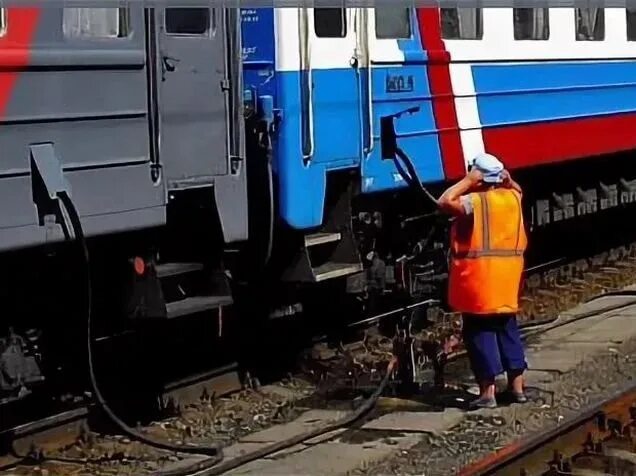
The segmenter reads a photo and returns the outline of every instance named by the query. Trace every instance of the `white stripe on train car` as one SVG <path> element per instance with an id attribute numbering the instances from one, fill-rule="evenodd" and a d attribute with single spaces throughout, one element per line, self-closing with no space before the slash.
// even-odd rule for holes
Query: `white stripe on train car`
<path id="1" fill-rule="evenodd" d="M 368 12 L 368 24 L 369 44 L 371 60 L 373 62 L 386 63 L 403 63 L 405 60 L 404 52 L 400 49 L 398 40 L 394 39 L 380 39 L 376 37 L 375 18 L 375 9 L 369 7 Z"/>
<path id="2" fill-rule="evenodd" d="M 482 127 L 479 115 L 472 72 L 471 65 L 466 63 L 451 63 L 449 66 L 450 77 L 452 86 L 460 136 L 465 162 L 466 163 L 478 154 L 484 152 L 484 143 L 482 133 Z"/>
<path id="3" fill-rule="evenodd" d="M 281 71 L 298 71 L 300 68 L 300 58 L 299 53 L 300 49 L 299 36 L 299 9 L 295 8 L 279 8 L 274 9 L 275 57 L 276 70 Z"/>
<path id="4" fill-rule="evenodd" d="M 530 40 L 522 41 L 514 40 L 513 9 L 509 8 L 483 8 L 483 40 L 444 40 L 453 61 L 461 61 L 480 62 L 494 60 L 512 61 L 521 60 L 527 61 L 540 60 L 566 60 L 625 59 L 636 58 L 636 41 L 627 41 L 626 24 L 625 8 L 605 8 L 605 39 L 601 41 L 576 41 L 575 28 L 575 13 L 573 8 L 552 8 L 549 12 L 550 35 L 548 40 Z"/>
<path id="5" fill-rule="evenodd" d="M 586 60 L 617 60 L 636 58 L 636 42 L 627 41 L 625 8 L 605 8 L 605 39 L 601 41 L 576 41 L 575 10 L 570 8 L 550 9 L 549 14 L 550 33 L 548 40 L 535 40 L 519 41 L 514 39 L 513 8 L 489 8 L 482 10 L 483 18 L 483 40 L 444 40 L 445 45 L 451 56 L 451 63 L 449 67 L 462 146 L 465 162 L 484 150 L 484 144 L 471 65 L 490 61 L 531 62 L 539 60 L 569 61 Z"/>
<path id="6" fill-rule="evenodd" d="M 329 69 L 350 68 L 357 44 L 356 31 L 356 13 L 360 9 L 346 9 L 347 35 L 343 38 L 319 38 L 315 36 L 313 9 L 307 9 L 308 16 L 310 69 Z M 298 71 L 300 67 L 299 17 L 301 10 L 296 8 L 280 8 L 275 10 L 276 71 Z M 402 63 L 405 58 L 396 39 L 376 39 L 375 34 L 375 28 L 371 28 L 375 23 L 374 11 L 369 8 L 368 21 L 369 45 L 371 58 L 373 62 Z"/>
<path id="7" fill-rule="evenodd" d="M 350 68 L 352 59 L 355 53 L 356 43 L 356 34 L 355 21 L 353 9 L 346 9 L 346 36 L 342 38 L 325 38 L 316 36 L 314 26 L 314 9 L 307 9 L 309 37 L 309 64 L 311 69 L 316 70 Z M 300 33 L 299 26 L 302 9 L 294 8 L 280 8 L 275 10 L 276 60 L 276 70 L 281 71 L 298 71 L 300 67 L 300 43 L 299 39 Z"/>
<path id="8" fill-rule="evenodd" d="M 351 68 L 351 61 L 354 55 L 356 46 L 356 31 L 354 15 L 352 9 L 346 9 L 346 21 L 347 29 L 345 38 L 331 38 L 317 37 L 315 33 L 314 22 L 314 9 L 307 9 L 309 19 L 308 23 L 310 43 L 310 60 L 311 68 L 316 70 L 329 69 L 336 69 Z"/>

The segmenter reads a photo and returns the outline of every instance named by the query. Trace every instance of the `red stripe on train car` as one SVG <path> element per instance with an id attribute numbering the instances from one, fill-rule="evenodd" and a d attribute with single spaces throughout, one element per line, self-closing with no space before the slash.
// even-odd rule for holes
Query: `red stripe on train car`
<path id="1" fill-rule="evenodd" d="M 6 32 L 0 39 L 0 118 L 5 116 L 12 92 L 21 70 L 28 65 L 31 51 L 30 47 L 35 35 L 41 8 L 7 8 L 6 13 Z"/>
<path id="2" fill-rule="evenodd" d="M 417 8 L 417 14 L 421 40 L 423 49 L 428 53 L 427 72 L 431 92 L 433 109 L 435 122 L 438 133 L 443 166 L 446 179 L 455 179 L 461 177 L 465 174 L 465 165 L 460 137 L 449 68 L 450 56 L 441 37 L 440 13 L 438 8 Z"/>
<path id="3" fill-rule="evenodd" d="M 483 128 L 484 147 L 490 153 L 503 158 L 508 168 L 515 169 L 560 162 L 580 158 L 628 150 L 636 148 L 636 113 L 572 120 L 568 120 L 494 128 Z"/>

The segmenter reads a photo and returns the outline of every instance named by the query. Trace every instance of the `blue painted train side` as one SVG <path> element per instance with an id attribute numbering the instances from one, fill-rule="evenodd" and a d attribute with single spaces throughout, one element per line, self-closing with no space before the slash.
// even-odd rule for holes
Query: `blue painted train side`
<path id="1" fill-rule="evenodd" d="M 428 183 L 444 180 L 437 126 L 434 119 L 429 83 L 425 67 L 426 54 L 422 47 L 416 16 L 409 17 L 411 34 L 410 38 L 386 40 L 391 46 L 379 45 L 377 51 L 388 50 L 388 56 L 374 61 L 373 55 L 362 65 L 352 48 L 350 58 L 322 61 L 330 55 L 328 51 L 315 51 L 322 39 L 314 38 L 314 59 L 321 64 L 308 68 L 300 65 L 301 59 L 285 43 L 298 34 L 293 20 L 296 10 L 283 12 L 270 9 L 242 10 L 243 59 L 247 101 L 260 105 L 264 96 L 271 96 L 280 121 L 273 137 L 273 164 L 278 186 L 278 200 L 281 218 L 294 229 L 313 229 L 324 223 L 328 175 L 334 171 L 349 169 L 358 174 L 362 192 L 369 193 L 404 188 L 406 184 L 393 165 L 380 159 L 379 132 L 380 117 L 415 106 L 421 107 L 421 113 L 398 119 L 396 127 L 402 147 L 413 156 L 420 177 Z"/>
<path id="2" fill-rule="evenodd" d="M 523 169 L 634 149 L 636 142 L 629 130 L 636 122 L 632 74 L 636 57 L 636 17 L 623 9 L 597 9 L 590 13 L 600 27 L 591 34 L 579 9 L 530 9 L 530 15 L 514 9 L 484 9 L 380 8 L 370 9 L 260 9 L 243 12 L 242 31 L 245 55 L 245 83 L 250 86 L 254 100 L 268 94 L 283 118 L 274 137 L 273 159 L 279 188 L 277 197 L 281 217 L 290 227 L 306 231 L 324 224 L 328 178 L 334 170 L 350 169 L 358 175 L 357 184 L 363 194 L 402 189 L 406 185 L 392 164 L 379 158 L 379 117 L 418 105 L 420 112 L 396 120 L 397 135 L 403 149 L 411 156 L 422 181 L 429 184 L 455 180 L 464 173 L 466 161 L 485 149 L 500 156 L 510 169 Z M 342 11 L 341 31 L 328 31 L 321 36 L 316 28 L 338 24 L 337 10 Z M 551 138 L 563 138 L 557 144 Z"/>
<path id="3" fill-rule="evenodd" d="M 633 69 L 636 62 L 636 17 L 623 9 L 610 9 L 596 20 L 604 24 L 605 32 L 588 34 L 579 9 L 529 9 L 530 14 L 511 9 L 393 8 L 387 9 L 255 9 L 242 11 L 243 65 L 246 101 L 269 123 L 277 221 L 289 256 L 280 257 L 282 271 L 272 277 L 291 275 L 291 281 L 315 281 L 343 276 L 363 284 L 353 288 L 366 290 L 376 262 L 386 266 L 387 279 L 406 289 L 409 271 L 416 277 L 431 262 L 442 263 L 429 272 L 443 282 L 445 256 L 430 258 L 429 251 L 447 249 L 443 230 L 430 240 L 429 231 L 443 228 L 432 221 L 419 220 L 429 212 L 406 191 L 407 184 L 393 163 L 381 157 L 380 118 L 416 107 L 418 111 L 394 120 L 398 143 L 412 160 L 420 181 L 437 192 L 466 173 L 467 161 L 484 150 L 499 156 L 525 187 L 529 227 L 550 239 L 564 217 L 583 221 L 598 211 L 616 210 L 636 203 L 636 176 L 629 171 L 629 153 L 636 149 Z M 597 170 L 597 156 L 612 163 Z M 332 250 L 315 250 L 329 241 Z M 567 184 L 555 183 L 555 177 L 565 177 Z"/>

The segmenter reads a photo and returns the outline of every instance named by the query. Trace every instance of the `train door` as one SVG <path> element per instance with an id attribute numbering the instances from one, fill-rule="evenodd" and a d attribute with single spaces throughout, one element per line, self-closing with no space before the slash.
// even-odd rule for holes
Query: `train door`
<path id="1" fill-rule="evenodd" d="M 391 189 L 406 185 L 391 161 L 382 161 L 379 147 L 380 119 L 384 115 L 394 114 L 414 106 L 420 106 L 419 112 L 396 119 L 395 126 L 400 146 L 413 160 L 421 180 L 434 181 L 443 179 L 438 138 L 431 102 L 431 94 L 428 82 L 426 56 L 420 39 L 415 8 L 394 6 L 368 8 L 367 29 L 360 28 L 359 44 L 367 44 L 371 73 L 366 86 L 370 91 L 361 113 L 367 116 L 367 127 L 362 131 L 368 135 L 364 140 L 370 144 L 362 166 L 363 180 L 362 191 L 371 192 Z"/>
<path id="2" fill-rule="evenodd" d="M 171 189 L 213 182 L 212 176 L 228 174 L 228 130 L 225 39 L 224 11 L 220 8 L 157 8 L 156 15 L 158 37 L 157 66 L 157 79 L 159 98 L 159 155 Z"/>
<path id="3" fill-rule="evenodd" d="M 359 160 L 361 148 L 360 137 L 360 100 L 358 63 L 356 59 L 356 46 L 355 9 L 333 8 L 301 9 L 299 25 L 300 40 L 301 98 L 303 155 L 307 163 L 321 163 L 333 168 L 352 165 Z"/>

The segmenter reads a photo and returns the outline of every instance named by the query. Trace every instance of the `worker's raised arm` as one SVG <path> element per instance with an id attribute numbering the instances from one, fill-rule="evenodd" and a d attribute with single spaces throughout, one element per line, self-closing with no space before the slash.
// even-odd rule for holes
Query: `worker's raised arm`
<path id="1" fill-rule="evenodd" d="M 503 178 L 503 182 L 505 187 L 510 188 L 515 190 L 520 194 L 522 194 L 522 190 L 520 186 L 517 182 L 513 180 L 510 174 L 507 170 L 502 171 Z"/>
<path id="2" fill-rule="evenodd" d="M 477 169 L 473 169 L 469 174 L 456 184 L 450 187 L 442 194 L 438 200 L 438 204 L 441 210 L 452 215 L 459 216 L 466 214 L 466 210 L 462 203 L 461 198 L 464 195 L 470 190 L 480 184 L 483 179 L 483 175 Z"/>
<path id="3" fill-rule="evenodd" d="M 521 185 L 514 181 L 507 170 L 504 170 L 501 174 L 503 178 L 503 183 L 504 187 L 509 188 L 515 190 L 520 193 L 519 194 L 523 195 L 523 191 L 521 189 Z"/>

